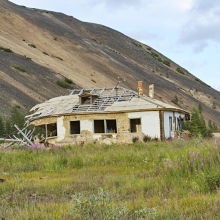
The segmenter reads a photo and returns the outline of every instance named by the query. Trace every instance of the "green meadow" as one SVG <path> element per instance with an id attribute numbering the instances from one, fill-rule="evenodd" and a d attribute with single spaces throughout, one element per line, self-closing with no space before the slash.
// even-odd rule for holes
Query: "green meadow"
<path id="1" fill-rule="evenodd" d="M 220 219 L 220 171 L 219 167 L 220 159 L 220 142 L 214 139 L 208 140 L 200 138 L 193 139 L 180 139 L 164 142 L 158 142 L 136 143 L 128 145 L 101 145 L 89 144 L 82 146 L 55 146 L 43 147 L 36 145 L 31 148 L 27 147 L 0 150 L 0 178 L 5 179 L 5 183 L 0 183 L 0 219 L 100 219 Z"/>

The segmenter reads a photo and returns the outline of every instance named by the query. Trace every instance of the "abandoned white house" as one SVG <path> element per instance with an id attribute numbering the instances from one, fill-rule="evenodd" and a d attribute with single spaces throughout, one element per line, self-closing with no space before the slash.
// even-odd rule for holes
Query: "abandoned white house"
<path id="1" fill-rule="evenodd" d="M 87 90 L 89 89 L 73 90 L 70 95 L 53 98 L 43 103 L 37 105 L 30 110 L 35 112 L 28 117 L 31 124 L 42 127 L 46 129 L 46 138 L 49 143 L 61 143 L 65 144 L 70 143 L 76 144 L 90 142 L 119 143 L 123 142 L 128 143 L 132 142 L 132 137 L 137 136 L 149 135 L 153 138 L 163 139 L 174 135 L 177 130 L 181 130 L 181 121 L 189 118 L 190 114 L 189 112 L 154 99 L 154 85 L 149 86 L 149 96 L 143 95 L 143 82 L 138 83 L 139 92 L 137 92 L 119 87 Z"/>

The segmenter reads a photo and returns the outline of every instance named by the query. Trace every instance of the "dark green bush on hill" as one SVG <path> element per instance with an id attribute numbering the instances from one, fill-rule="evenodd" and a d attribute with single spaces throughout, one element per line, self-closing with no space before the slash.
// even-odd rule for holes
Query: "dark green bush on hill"
<path id="1" fill-rule="evenodd" d="M 0 49 L 4 51 L 5 52 L 14 52 L 12 50 L 8 48 L 0 47 Z"/>
<path id="2" fill-rule="evenodd" d="M 165 60 L 163 60 L 163 64 L 168 65 L 166 66 L 171 66 L 169 61 Z"/>
<path id="3" fill-rule="evenodd" d="M 65 78 L 65 82 L 69 83 L 67 84 L 72 84 L 73 82 L 71 79 Z"/>
<path id="4" fill-rule="evenodd" d="M 195 80 L 203 85 L 210 87 L 212 87 L 207 84 L 201 81 L 200 79 L 196 78 L 195 79 Z"/>
<path id="5" fill-rule="evenodd" d="M 13 65 L 12 67 L 20 71 L 25 72 L 27 71 L 22 67 L 18 67 L 20 66 Z"/>
<path id="6" fill-rule="evenodd" d="M 181 70 L 178 66 L 176 70 L 180 73 L 184 75 L 185 75 L 185 73 L 182 69 Z"/>
<path id="7" fill-rule="evenodd" d="M 49 54 L 45 52 L 42 53 L 49 56 Z"/>
<path id="8" fill-rule="evenodd" d="M 33 44 L 28 44 L 28 46 L 35 48 L 37 47 Z"/>
<path id="9" fill-rule="evenodd" d="M 68 83 L 64 81 L 58 80 L 57 79 L 57 84 L 62 87 L 65 88 L 72 88 L 72 86 Z"/>

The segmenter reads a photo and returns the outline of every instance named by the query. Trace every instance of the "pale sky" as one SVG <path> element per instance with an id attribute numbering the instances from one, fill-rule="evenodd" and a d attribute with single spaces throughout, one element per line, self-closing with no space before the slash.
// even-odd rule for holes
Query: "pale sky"
<path id="1" fill-rule="evenodd" d="M 64 0 L 60 1 L 54 0 L 11 0 L 18 5 L 24 5 L 28 7 L 60 12 L 70 15 L 82 21 L 101 24 L 112 28 L 121 32 L 130 37 L 140 41 L 152 47 L 183 67 L 196 76 L 214 88 L 220 91 L 220 62 L 219 58 L 220 44 L 220 0 Z"/>

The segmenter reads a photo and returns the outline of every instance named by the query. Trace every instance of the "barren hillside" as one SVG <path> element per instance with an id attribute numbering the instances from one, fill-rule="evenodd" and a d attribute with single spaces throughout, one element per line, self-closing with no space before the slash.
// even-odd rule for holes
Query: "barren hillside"
<path id="1" fill-rule="evenodd" d="M 117 77 L 123 77 L 126 81 L 119 85 L 123 87 L 135 90 L 137 89 L 137 81 L 144 81 L 145 94 L 148 94 L 148 85 L 154 83 L 155 85 L 155 92 L 156 98 L 167 103 L 175 105 L 171 101 L 176 95 L 178 98 L 178 105 L 186 110 L 190 110 L 193 105 L 198 107 L 199 101 L 202 105 L 203 111 L 206 120 L 210 119 L 220 125 L 220 93 L 206 85 L 186 70 L 152 48 L 126 36 L 110 28 L 100 25 L 80 21 L 72 17 L 59 13 L 19 6 L 5 0 L 0 0 L 0 47 L 12 49 L 13 53 L 0 50 L 0 112 L 6 115 L 10 112 L 11 106 L 15 103 L 21 105 L 23 110 L 45 100 L 56 96 L 65 95 L 70 93 L 70 89 L 65 89 L 55 84 L 58 79 L 62 80 L 66 77 L 72 79 L 74 83 L 73 86 L 79 88 L 90 88 L 113 87 L 117 84 Z M 26 72 L 20 71 L 12 67 L 14 65 L 24 68 Z M 216 103 L 216 109 L 212 108 L 213 103 Z"/>

